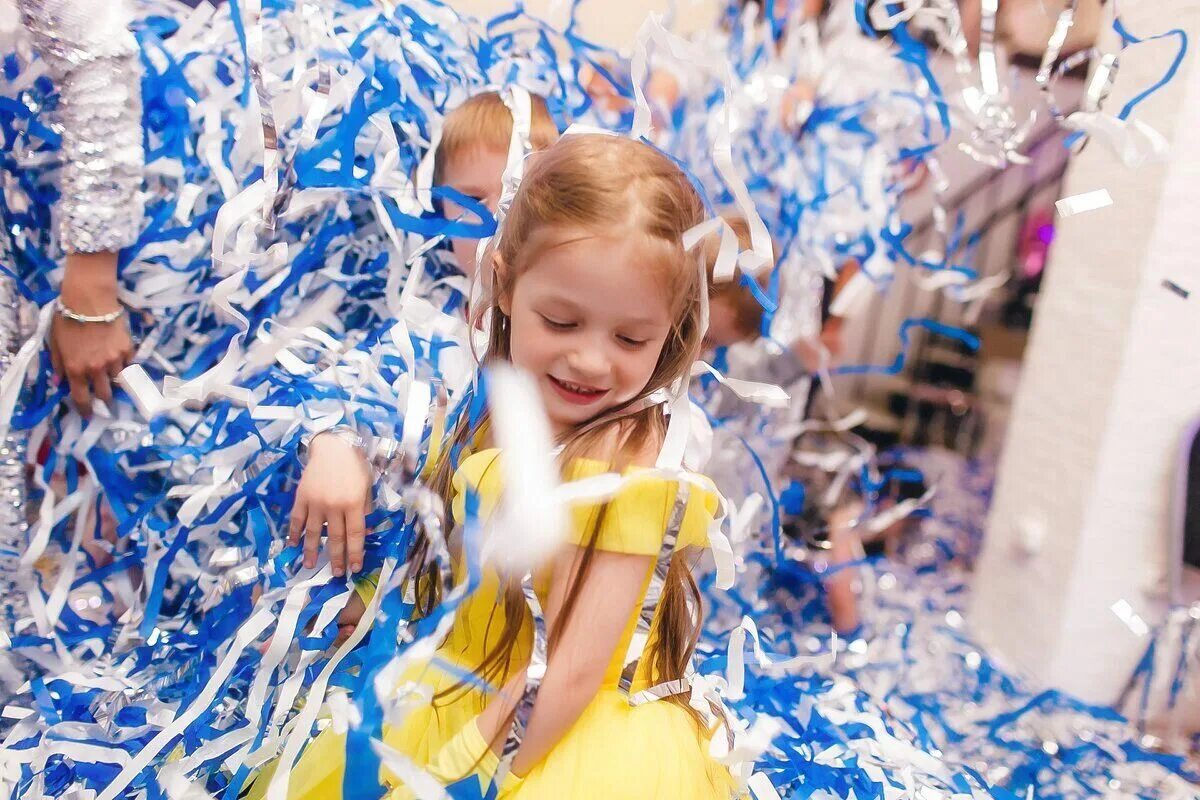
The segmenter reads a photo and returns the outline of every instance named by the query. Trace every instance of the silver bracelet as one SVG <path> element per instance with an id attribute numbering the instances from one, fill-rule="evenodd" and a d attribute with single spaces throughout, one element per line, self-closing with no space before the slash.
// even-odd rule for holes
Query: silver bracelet
<path id="1" fill-rule="evenodd" d="M 100 315 L 87 315 L 76 312 L 65 305 L 60 298 L 56 300 L 56 310 L 59 315 L 67 319 L 80 323 L 110 323 L 115 321 L 125 314 L 125 307 L 119 307 L 117 310 Z"/>
<path id="2" fill-rule="evenodd" d="M 373 437 L 369 439 L 362 437 L 352 426 L 341 424 L 323 430 L 307 433 L 300 437 L 298 456 L 302 467 L 307 466 L 310 449 L 313 441 L 321 435 L 330 434 L 357 449 L 377 471 L 381 472 L 387 469 L 391 463 L 399 454 L 399 442 L 394 439 L 386 437 Z"/>
<path id="3" fill-rule="evenodd" d="M 318 437 L 325 434 L 330 434 L 340 439 L 366 455 L 366 441 L 351 427 L 347 425 L 338 425 L 328 428 L 303 434 L 300 438 L 298 456 L 302 466 L 307 466 L 309 453 L 313 441 Z"/>

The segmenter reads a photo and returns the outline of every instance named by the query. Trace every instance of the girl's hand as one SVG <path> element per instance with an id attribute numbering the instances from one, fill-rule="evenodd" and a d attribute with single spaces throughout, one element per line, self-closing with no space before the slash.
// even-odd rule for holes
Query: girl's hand
<path id="1" fill-rule="evenodd" d="M 357 592 L 352 592 L 345 608 L 339 614 L 337 618 L 338 631 L 333 643 L 333 647 L 339 647 L 351 636 L 358 625 L 366 609 L 364 602 Z M 274 636 L 270 635 L 258 647 L 260 653 L 265 654 L 273 641 Z M 256 605 L 262 594 L 262 585 L 256 585 L 252 591 L 252 603 Z M 306 629 L 307 633 L 311 634 L 312 623 L 311 620 Z"/>
<path id="2" fill-rule="evenodd" d="M 309 462 L 302 473 L 290 519 L 288 544 L 296 545 L 304 534 L 304 567 L 315 567 L 322 530 L 327 531 L 331 565 L 334 575 L 341 576 L 346 572 L 348 561 L 351 574 L 361 570 L 366 532 L 365 519 L 370 503 L 371 473 L 369 465 L 363 453 L 351 444 L 334 435 L 318 435 L 311 441 Z"/>
<path id="3" fill-rule="evenodd" d="M 108 323 L 81 323 L 56 315 L 52 322 L 50 337 L 50 353 L 55 372 L 69 383 L 70 395 L 80 414 L 87 418 L 92 413 L 92 397 L 112 403 L 112 381 L 130 361 L 135 351 L 125 316 Z M 61 292 L 62 304 L 80 314 L 99 316 L 120 309 L 117 297 L 117 254 L 109 252 L 68 254 Z"/>
<path id="4" fill-rule="evenodd" d="M 340 646 L 351 636 L 358 625 L 366 609 L 363 599 L 358 592 L 354 591 L 343 610 L 339 614 L 337 618 L 338 632 L 334 642 L 334 646 Z"/>

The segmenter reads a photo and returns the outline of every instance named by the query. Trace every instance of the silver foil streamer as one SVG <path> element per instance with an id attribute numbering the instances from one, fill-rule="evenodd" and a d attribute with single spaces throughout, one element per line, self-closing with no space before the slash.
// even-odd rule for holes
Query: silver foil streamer
<path id="1" fill-rule="evenodd" d="M 28 526 L 26 507 L 27 485 L 25 471 L 27 436 L 25 432 L 10 429 L 0 440 L 0 594 L 4 599 L 5 618 L 0 623 L 0 632 L 12 633 L 15 621 L 29 613 L 27 598 L 19 582 L 18 568 L 20 557 L 24 550 Z M 0 276 L 0 375 L 8 369 L 14 354 L 21 344 L 19 297 L 12 279 L 6 276 Z"/>
<path id="2" fill-rule="evenodd" d="M 1078 0 L 1073 1 L 1060 12 L 1034 79 L 1044 97 L 1051 116 L 1057 121 L 1061 121 L 1069 114 L 1060 105 L 1053 91 L 1054 84 L 1060 76 L 1100 54 L 1093 48 L 1071 54 L 1060 62 L 1060 57 L 1068 35 L 1075 22 Z M 1100 68 L 1089 86 L 1087 96 L 1091 109 L 1098 108 L 1116 76 L 1117 61 L 1114 55 L 1104 59 Z"/>
<path id="3" fill-rule="evenodd" d="M 638 705 L 689 690 L 689 685 L 685 678 L 653 686 L 636 694 L 631 694 L 633 682 L 650 636 L 652 623 L 662 596 L 668 571 L 677 546 L 678 536 L 682 526 L 690 492 L 687 483 L 680 482 L 661 548 L 656 559 L 654 570 L 642 602 L 636 627 L 626 652 L 621 676 L 619 680 L 619 689 L 632 705 Z"/>
<path id="4" fill-rule="evenodd" d="M 493 780 L 496 785 L 500 785 L 511 769 L 512 762 L 521 744 L 535 705 L 536 698 L 547 669 L 548 651 L 547 631 L 542 607 L 533 585 L 532 573 L 526 573 L 522 580 L 522 591 L 533 620 L 534 628 L 533 645 L 529 665 L 526 671 L 526 684 L 516 708 L 511 726 L 502 751 L 500 762 Z"/>
<path id="5" fill-rule="evenodd" d="M 246 34 L 246 48 L 252 84 L 258 101 L 262 128 L 264 153 L 263 166 L 263 180 L 267 188 L 263 209 L 263 225 L 266 230 L 273 231 L 275 227 L 276 212 L 286 200 L 280 187 L 280 169 L 289 175 L 291 167 L 282 163 L 279 132 L 272 103 L 272 96 L 263 70 L 264 50 L 263 31 L 261 17 L 261 3 L 254 1 L 241 6 L 243 24 Z"/>
<path id="6" fill-rule="evenodd" d="M 995 45 L 996 19 L 1000 0 L 984 0 L 981 4 L 981 13 L 979 45 L 979 67 L 981 88 L 984 94 L 990 98 L 1000 95 L 999 64 Z"/>
<path id="7" fill-rule="evenodd" d="M 143 220 L 143 202 L 140 194 L 144 161 L 142 142 L 140 79 L 141 71 L 136 40 L 128 28 L 124 2 L 85 0 L 19 0 L 23 19 L 59 93 L 58 122 L 61 126 L 63 162 L 58 210 L 60 240 L 64 250 L 80 252 L 116 251 L 135 242 Z"/>

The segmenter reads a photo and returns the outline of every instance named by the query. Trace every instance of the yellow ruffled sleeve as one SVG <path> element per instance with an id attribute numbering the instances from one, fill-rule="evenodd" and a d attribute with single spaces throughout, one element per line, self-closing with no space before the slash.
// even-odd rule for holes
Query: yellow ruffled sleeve
<path id="1" fill-rule="evenodd" d="M 452 478 L 452 495 L 454 520 L 461 522 L 465 517 L 466 491 L 471 488 L 478 493 L 480 498 L 480 515 L 485 519 L 490 515 L 500 497 L 501 489 L 501 466 L 499 460 L 500 450 L 488 449 L 464 457 Z"/>
<path id="2" fill-rule="evenodd" d="M 680 485 L 680 481 L 664 479 L 643 468 L 631 468 L 624 474 L 633 478 L 607 503 L 592 502 L 577 504 L 571 508 L 571 526 L 566 539 L 573 544 L 586 547 L 599 522 L 596 548 L 612 552 L 653 556 L 659 554 Z M 456 520 L 464 520 L 466 489 L 472 489 L 479 494 L 481 516 L 486 519 L 490 516 L 502 492 L 502 472 L 498 449 L 487 449 L 464 458 L 453 478 L 453 512 Z M 705 547 L 708 543 L 708 529 L 718 508 L 718 498 L 715 487 L 709 479 L 697 474 L 694 481 L 686 482 L 689 496 L 678 542 L 680 548 L 690 546 Z M 579 458 L 566 473 L 564 480 L 579 480 L 609 472 L 608 465 L 600 461 Z"/>
<path id="3" fill-rule="evenodd" d="M 625 484 L 616 496 L 607 503 L 587 503 L 576 505 L 572 510 L 572 525 L 567 538 L 573 545 L 586 546 L 595 534 L 596 549 L 627 554 L 656 556 L 660 551 L 680 487 L 680 481 L 665 479 L 635 468 L 626 472 L 627 477 L 634 476 L 634 481 Z M 690 546 L 705 547 L 708 543 L 708 529 L 718 509 L 716 489 L 707 478 L 696 474 L 697 482 L 686 482 L 688 499 L 677 544 L 678 549 Z M 603 463 L 580 460 L 571 471 L 569 476 L 573 481 L 605 472 Z M 648 473 L 644 478 L 637 478 L 639 471 Z"/>

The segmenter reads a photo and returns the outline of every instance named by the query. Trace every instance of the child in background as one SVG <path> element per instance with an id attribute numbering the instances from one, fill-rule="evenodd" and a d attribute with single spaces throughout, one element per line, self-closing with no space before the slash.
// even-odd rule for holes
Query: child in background
<path id="1" fill-rule="evenodd" d="M 701 344 L 699 281 L 693 259 L 683 250 L 682 235 L 703 220 L 703 206 L 686 177 L 668 158 L 647 145 L 611 135 L 575 135 L 533 158 L 513 203 L 494 260 L 494 291 L 476 315 L 490 318 L 490 337 L 482 364 L 509 361 L 534 378 L 561 451 L 559 461 L 565 481 L 612 471 L 630 473 L 654 465 L 665 434 L 664 406 L 647 398 L 688 375 Z M 701 599 L 684 559 L 686 548 L 703 548 L 718 496 L 708 489 L 650 474 L 605 502 L 573 506 L 567 544 L 535 570 L 534 585 L 545 613 L 549 657 L 524 738 L 499 791 L 499 798 L 629 800 L 730 798 L 733 777 L 707 754 L 710 732 L 689 704 L 685 679 L 699 630 Z M 430 663 L 411 677 L 433 689 L 433 702 L 412 712 L 400 727 L 384 730 L 384 741 L 447 784 L 475 779 L 486 792 L 526 681 L 533 624 L 519 581 L 485 563 L 482 585 L 461 605 L 437 658 L 473 674 L 470 681 Z M 496 449 L 489 449 L 486 417 L 476 428 L 464 417 L 441 449 L 431 483 L 461 523 L 467 490 L 478 492 L 485 520 L 503 493 Z M 663 700 L 633 706 L 617 684 L 671 517 L 681 521 L 653 624 L 631 691 L 660 687 L 667 692 Z M 340 797 L 344 768 L 344 741 L 329 729 L 313 743 L 293 774 L 290 797 Z M 341 478 L 363 493 L 368 485 L 361 454 L 332 436 L 329 449 L 314 451 L 310 469 L 326 469 L 356 457 L 360 468 Z M 418 547 L 411 575 L 420 610 L 432 610 L 441 581 Z M 485 447 L 452 464 L 455 445 Z M 502 688 L 491 694 L 479 690 L 479 682 Z M 406 788 L 396 788 L 393 798 L 411 797 Z"/>
<path id="2" fill-rule="evenodd" d="M 791 482 L 782 492 L 783 534 L 805 551 L 800 559 L 818 575 L 833 628 L 845 637 L 858 631 L 862 618 L 858 600 L 860 572 L 853 563 L 879 556 L 894 557 L 919 520 L 927 516 L 927 486 L 921 471 L 910 467 L 896 451 L 876 457 L 870 469 L 852 468 L 863 453 L 874 453 L 866 441 L 851 433 L 829 429 L 811 429 L 796 439 L 787 475 Z M 917 505 L 910 512 L 888 522 L 899 504 Z"/>
<path id="3" fill-rule="evenodd" d="M 758 338 L 761 332 L 764 308 L 751 290 L 743 284 L 743 274 L 738 268 L 730 280 L 717 283 L 713 279 L 718 244 L 713 236 L 708 242 L 707 265 L 710 310 L 709 325 L 704 337 L 704 350 L 728 347 L 741 342 L 750 342 Z M 744 218 L 729 213 L 721 216 L 737 236 L 740 250 L 748 250 L 752 245 L 749 226 Z"/>
<path id="4" fill-rule="evenodd" d="M 736 269 L 730 279 L 718 283 L 713 280 L 719 246 L 718 237 L 710 237 L 704 245 L 709 285 L 709 326 L 704 336 L 703 347 L 714 366 L 731 377 L 773 384 L 781 387 L 802 404 L 807 393 L 804 385 L 814 364 L 804 358 L 808 351 L 800 343 L 790 348 L 768 348 L 762 340 L 764 307 L 745 281 L 755 279 Z M 765 412 L 753 403 L 742 403 L 718 389 L 716 395 L 707 397 L 705 404 L 712 415 L 719 418 L 752 417 Z M 749 250 L 752 244 L 749 226 L 743 217 L 729 212 L 721 215 L 737 237 L 740 250 Z M 764 281 L 767 275 L 765 271 L 757 280 Z M 799 413 L 803 406 L 792 410 Z"/>
<path id="5" fill-rule="evenodd" d="M 481 203 L 494 215 L 502 189 L 502 179 L 507 160 L 513 125 L 512 115 L 498 92 L 490 91 L 475 95 L 446 115 L 435 157 L 434 185 L 445 185 Z M 530 133 L 530 143 L 534 151 L 543 150 L 552 145 L 558 137 L 558 131 L 542 96 L 531 95 L 532 106 Z M 478 240 L 454 238 L 451 242 L 455 265 L 470 280 L 475 277 Z M 452 220 L 464 215 L 469 219 L 472 215 L 452 200 L 446 198 L 443 202 L 443 217 Z"/>
<path id="6" fill-rule="evenodd" d="M 309 446 L 309 464 L 303 472 L 292 510 L 290 532 L 293 543 L 305 534 L 305 565 L 315 564 L 318 544 L 323 532 L 328 534 L 332 566 L 335 575 L 360 572 L 370 485 L 360 491 L 358 481 L 341 480 L 346 475 L 359 476 L 365 466 L 343 444 L 357 433 L 346 428 L 314 437 Z M 490 91 L 473 96 L 446 116 L 434 163 L 434 184 L 444 185 L 481 202 L 494 215 L 499 200 L 513 126 L 512 115 L 498 92 Z M 542 97 L 532 96 L 530 141 L 534 151 L 546 149 L 557 139 L 558 131 Z M 454 238 L 451 242 L 454 264 L 469 281 L 474 278 L 478 240 Z M 340 620 L 344 629 L 350 629 L 365 607 L 361 597 L 353 599 Z M 442 212 L 448 220 L 472 215 L 452 200 L 444 200 Z M 446 311 L 465 315 L 465 287 L 446 303 Z M 329 445 L 343 435 L 342 448 Z M 327 449 L 331 450 L 328 458 L 317 457 Z"/>
<path id="7" fill-rule="evenodd" d="M 693 394 L 713 423 L 711 454 L 707 469 L 726 498 L 739 506 L 754 493 L 765 497 L 766 488 L 761 469 L 767 471 L 767 483 L 773 484 L 789 448 L 791 435 L 776 439 L 772 433 L 779 427 L 787 428 L 802 414 L 807 393 L 808 371 L 790 350 L 770 351 L 762 339 L 764 307 L 745 281 L 753 279 L 737 268 L 729 279 L 718 283 L 713 278 L 720 245 L 718 236 L 706 240 L 704 253 L 709 283 L 709 325 L 703 340 L 706 359 L 723 374 L 731 378 L 777 385 L 789 394 L 791 401 L 787 409 L 772 409 L 742 399 L 703 375 L 693 385 Z M 749 225 L 743 217 L 728 212 L 721 216 L 737 237 L 740 251 L 752 247 Z"/>

